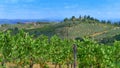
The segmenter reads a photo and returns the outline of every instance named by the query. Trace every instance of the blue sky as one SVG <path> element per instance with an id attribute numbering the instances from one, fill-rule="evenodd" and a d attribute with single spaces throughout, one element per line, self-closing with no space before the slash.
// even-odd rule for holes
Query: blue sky
<path id="1" fill-rule="evenodd" d="M 120 18 L 120 0 L 0 0 L 0 19 L 37 19 L 54 18 L 61 18 L 70 17 L 74 15 L 74 16 L 78 17 L 80 15 L 90 15 L 97 18 L 102 19 L 113 19 Z"/>

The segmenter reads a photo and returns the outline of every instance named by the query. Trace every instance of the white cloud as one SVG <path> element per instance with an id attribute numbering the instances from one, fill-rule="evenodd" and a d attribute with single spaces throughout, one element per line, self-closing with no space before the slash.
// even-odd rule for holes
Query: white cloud
<path id="1" fill-rule="evenodd" d="M 65 5 L 64 8 L 68 9 L 75 8 L 76 8 L 80 5 L 77 4 L 73 4 L 75 5 Z"/>
<path id="2" fill-rule="evenodd" d="M 16 3 L 20 0 L 5 0 L 5 3 Z"/>
<path id="3" fill-rule="evenodd" d="M 25 2 L 33 2 L 35 0 L 4 0 L 5 3 L 14 3 Z"/>

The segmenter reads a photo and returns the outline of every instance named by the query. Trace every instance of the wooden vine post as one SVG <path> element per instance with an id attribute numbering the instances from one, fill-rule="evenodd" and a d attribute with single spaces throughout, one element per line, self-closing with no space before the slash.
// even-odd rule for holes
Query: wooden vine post
<path id="1" fill-rule="evenodd" d="M 73 50 L 74 62 L 74 66 L 73 64 L 74 67 L 72 68 L 77 68 L 77 47 L 74 43 L 73 45 Z"/>

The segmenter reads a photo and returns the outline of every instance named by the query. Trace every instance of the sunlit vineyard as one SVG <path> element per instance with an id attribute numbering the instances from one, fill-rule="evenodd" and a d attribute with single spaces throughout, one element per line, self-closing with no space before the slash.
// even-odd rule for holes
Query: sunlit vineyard
<path id="1" fill-rule="evenodd" d="M 66 39 L 62 39 L 59 37 L 55 35 L 55 36 L 50 37 L 42 35 L 41 35 L 37 38 L 33 36 L 35 35 L 30 35 L 22 30 L 20 30 L 17 34 L 12 36 L 10 31 L 4 32 L 0 32 L 0 60 L 1 66 L 2 68 L 6 67 L 6 64 L 7 62 L 16 64 L 19 67 L 25 68 L 23 67 L 31 68 L 35 64 L 39 64 L 41 68 L 50 68 L 48 64 L 48 63 L 52 63 L 54 66 L 54 68 L 59 65 L 59 68 L 73 68 L 74 59 L 73 54 L 73 45 L 74 43 L 77 47 L 77 68 L 119 68 L 120 66 L 120 41 L 116 41 L 112 46 L 107 45 L 99 44 L 96 42 L 86 38 L 84 38 L 84 41 Z"/>
<path id="2" fill-rule="evenodd" d="M 86 23 L 82 22 L 84 23 L 78 22 L 75 21 L 76 24 L 72 25 L 73 24 L 69 24 L 70 26 L 58 28 L 56 28 L 57 33 L 56 31 L 56 33 L 62 37 L 66 37 L 70 39 L 72 39 L 78 37 L 82 37 L 86 36 L 95 37 L 97 39 L 99 39 L 98 36 L 99 38 L 99 35 L 101 35 L 104 37 L 102 37 L 100 36 L 100 38 L 102 38 L 105 37 L 103 35 L 103 34 L 107 33 L 105 36 L 107 36 L 107 35 L 109 31 L 110 32 L 112 33 L 113 31 L 115 32 L 112 34 L 110 34 L 110 36 L 111 38 L 113 34 L 115 34 L 113 35 L 119 34 L 119 31 L 117 29 L 113 29 L 118 27 L 115 26 L 106 24 L 98 23 Z M 67 35 L 68 32 L 68 37 Z M 68 22 L 66 23 L 68 24 Z"/>

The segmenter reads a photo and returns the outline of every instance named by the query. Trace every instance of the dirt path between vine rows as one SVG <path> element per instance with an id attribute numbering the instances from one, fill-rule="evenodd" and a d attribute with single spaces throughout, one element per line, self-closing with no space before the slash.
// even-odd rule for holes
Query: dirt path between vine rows
<path id="1" fill-rule="evenodd" d="M 92 37 L 103 34 L 103 33 L 107 33 L 109 31 L 104 31 L 102 32 L 97 32 L 89 36 L 91 36 Z"/>
<path id="2" fill-rule="evenodd" d="M 16 65 L 17 64 L 10 63 L 6 63 L 6 68 L 24 68 Z M 47 63 L 48 67 L 51 68 L 55 68 L 55 67 L 56 66 L 51 63 Z M 41 68 L 39 64 L 35 64 L 34 63 L 33 68 Z M 56 68 L 60 68 L 59 67 L 58 64 Z M 67 68 L 65 64 L 64 67 L 65 68 Z M 23 67 L 26 68 L 28 68 L 28 66 Z M 1 62 L 0 64 L 1 66 Z"/>

